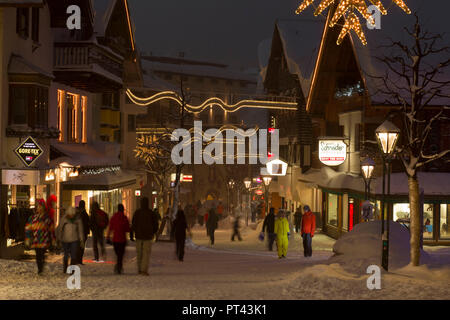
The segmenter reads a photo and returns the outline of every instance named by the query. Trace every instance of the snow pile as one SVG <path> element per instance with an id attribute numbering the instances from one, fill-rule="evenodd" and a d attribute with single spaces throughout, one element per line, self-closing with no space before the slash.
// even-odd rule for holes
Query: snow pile
<path id="1" fill-rule="evenodd" d="M 364 223 L 357 224 L 351 232 L 344 234 L 341 238 L 337 240 L 333 247 L 334 256 L 330 258 L 330 262 L 335 263 L 339 263 L 345 269 L 359 274 L 366 273 L 367 267 L 371 265 L 381 265 L 382 248 L 381 233 L 381 221 L 373 221 Z M 390 222 L 389 262 L 389 270 L 401 268 L 409 264 L 410 260 L 410 234 L 408 230 L 397 222 Z M 421 264 L 426 264 L 431 261 L 430 256 L 421 249 Z"/>

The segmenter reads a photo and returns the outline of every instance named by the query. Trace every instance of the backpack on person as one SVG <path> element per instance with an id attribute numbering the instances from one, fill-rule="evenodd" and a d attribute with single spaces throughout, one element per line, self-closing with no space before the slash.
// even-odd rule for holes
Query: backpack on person
<path id="1" fill-rule="evenodd" d="M 105 229 L 108 225 L 109 221 L 108 215 L 103 210 L 99 209 L 96 213 L 96 222 L 97 226 L 101 229 Z"/>

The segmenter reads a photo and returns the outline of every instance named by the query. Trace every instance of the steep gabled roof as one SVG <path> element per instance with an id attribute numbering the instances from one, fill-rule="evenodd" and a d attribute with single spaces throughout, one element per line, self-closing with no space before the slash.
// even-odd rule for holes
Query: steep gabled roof
<path id="1" fill-rule="evenodd" d="M 290 20 L 278 20 L 276 26 L 283 46 L 283 50 L 288 67 L 290 73 L 298 76 L 300 86 L 305 97 L 308 97 L 313 73 L 317 58 L 324 26 L 324 21 L 320 19 L 299 18 Z"/>

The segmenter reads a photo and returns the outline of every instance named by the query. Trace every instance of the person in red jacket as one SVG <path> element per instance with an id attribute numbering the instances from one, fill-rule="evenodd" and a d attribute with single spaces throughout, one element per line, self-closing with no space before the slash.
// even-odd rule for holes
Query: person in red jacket
<path id="1" fill-rule="evenodd" d="M 110 243 L 111 241 L 110 234 L 113 233 L 112 243 L 117 257 L 117 262 L 115 266 L 115 274 L 122 274 L 123 270 L 123 258 L 125 253 L 126 241 L 127 243 L 126 233 L 131 231 L 130 225 L 128 219 L 124 213 L 124 207 L 121 203 L 118 206 L 118 211 L 112 217 L 109 224 L 109 228 L 107 234 L 107 242 Z"/>
<path id="2" fill-rule="evenodd" d="M 302 222 L 301 233 L 303 239 L 304 255 L 305 257 L 309 257 L 312 256 L 312 240 L 316 226 L 315 216 L 311 211 L 309 206 L 305 205 L 303 208 L 304 213 L 302 218 Z"/>

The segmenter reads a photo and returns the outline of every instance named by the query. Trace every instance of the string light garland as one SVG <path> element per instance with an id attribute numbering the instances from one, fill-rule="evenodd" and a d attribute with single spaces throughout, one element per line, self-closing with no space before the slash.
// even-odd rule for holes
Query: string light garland
<path id="1" fill-rule="evenodd" d="M 366 0 L 339 0 L 339 3 L 329 25 L 331 27 L 335 26 L 343 16 L 345 20 L 345 23 L 339 36 L 337 42 L 338 46 L 341 44 L 346 34 L 353 30 L 357 35 L 363 44 L 366 45 L 367 41 L 365 36 L 359 19 L 354 12 L 355 8 L 371 25 L 375 25 L 375 21 L 372 15 L 370 14 Z M 336 1 L 334 0 L 322 0 L 314 13 L 315 17 L 319 15 L 326 9 Z M 294 13 L 299 14 L 302 12 L 308 7 L 314 3 L 314 0 L 303 0 L 303 1 Z M 369 0 L 383 15 L 387 15 L 387 11 L 380 0 Z M 411 10 L 407 6 L 403 0 L 391 0 L 399 7 L 408 14 L 411 14 Z"/>

